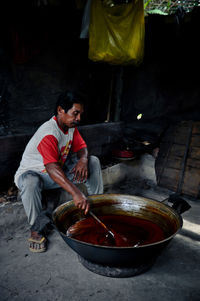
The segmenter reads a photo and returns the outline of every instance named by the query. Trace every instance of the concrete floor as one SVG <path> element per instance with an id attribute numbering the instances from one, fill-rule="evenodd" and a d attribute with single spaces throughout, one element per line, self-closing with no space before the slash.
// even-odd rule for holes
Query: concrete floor
<path id="1" fill-rule="evenodd" d="M 200 301 L 200 200 L 188 200 L 192 208 L 188 211 L 182 214 L 184 224 L 182 230 L 174 238 L 169 245 L 158 258 L 154 265 L 146 272 L 137 276 L 128 278 L 112 278 L 99 275 L 89 271 L 79 262 L 77 255 L 62 239 L 56 231 L 53 231 L 49 237 L 49 244 L 47 252 L 39 254 L 29 252 L 27 241 L 29 233 L 29 226 L 26 220 L 22 204 L 20 202 L 10 203 L 2 203 L 0 209 L 0 277 L 0 300 L 24 301 L 57 301 L 64 301 L 68 300 L 79 301 L 93 300 L 98 301 L 108 300 L 123 301 L 136 300 L 155 301 L 159 300 L 194 301 Z M 159 188 L 150 180 L 131 180 L 129 179 L 117 185 L 108 185 L 105 192 L 109 193 L 113 192 L 116 193 L 141 195 L 159 200 L 166 198 L 169 194 L 168 190 Z"/>

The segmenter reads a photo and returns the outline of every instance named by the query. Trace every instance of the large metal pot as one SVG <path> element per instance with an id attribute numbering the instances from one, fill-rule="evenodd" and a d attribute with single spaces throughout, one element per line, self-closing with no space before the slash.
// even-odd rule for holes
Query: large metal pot
<path id="1" fill-rule="evenodd" d="M 179 213 L 169 206 L 157 201 L 146 198 L 136 196 L 116 194 L 103 194 L 101 195 L 93 195 L 88 197 L 91 205 L 91 210 L 97 215 L 104 215 L 108 214 L 133 216 L 139 218 L 145 219 L 156 224 L 164 231 L 166 238 L 163 240 L 150 244 L 131 247 L 111 247 L 95 245 L 77 240 L 66 235 L 66 230 L 77 221 L 82 219 L 84 216 L 83 212 L 75 207 L 73 201 L 67 202 L 56 208 L 53 213 L 53 221 L 54 225 L 65 242 L 78 254 L 83 258 L 94 263 L 112 266 L 120 266 L 139 265 L 154 261 L 160 253 L 178 232 L 182 227 L 183 221 Z"/>

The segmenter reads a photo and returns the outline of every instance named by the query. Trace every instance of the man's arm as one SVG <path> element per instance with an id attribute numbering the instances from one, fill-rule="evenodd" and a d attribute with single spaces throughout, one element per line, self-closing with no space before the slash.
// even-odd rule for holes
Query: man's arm
<path id="1" fill-rule="evenodd" d="M 86 197 L 73 183 L 68 180 L 59 164 L 57 163 L 49 163 L 45 165 L 47 171 L 50 177 L 59 185 L 65 190 L 72 195 L 73 200 L 76 206 L 81 209 L 85 211 L 86 215 L 89 209 L 89 204 Z M 80 154 L 80 158 L 81 162 L 79 163 L 80 167 L 78 168 L 79 171 L 85 169 L 80 166 L 85 166 L 85 164 L 84 160 L 86 159 L 85 155 Z"/>

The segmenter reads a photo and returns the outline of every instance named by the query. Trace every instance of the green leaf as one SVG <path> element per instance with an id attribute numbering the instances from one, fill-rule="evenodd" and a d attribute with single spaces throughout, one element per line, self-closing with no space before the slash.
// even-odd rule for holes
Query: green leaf
<path id="1" fill-rule="evenodd" d="M 164 15 L 168 15 L 168 13 L 166 13 L 158 9 L 155 9 L 151 10 L 147 10 L 147 13 L 150 14 L 155 14 Z"/>

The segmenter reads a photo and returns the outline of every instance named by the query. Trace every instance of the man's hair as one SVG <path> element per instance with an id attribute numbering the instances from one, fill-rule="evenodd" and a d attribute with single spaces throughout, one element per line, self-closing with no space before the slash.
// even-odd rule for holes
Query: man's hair
<path id="1" fill-rule="evenodd" d="M 54 112 L 55 116 L 57 116 L 57 110 L 58 106 L 61 106 L 65 111 L 66 112 L 70 109 L 71 109 L 74 103 L 83 104 L 84 104 L 84 100 L 83 96 L 79 93 L 77 92 L 73 92 L 68 90 L 60 94 L 60 96 L 59 96 L 55 107 L 55 111 Z"/>

